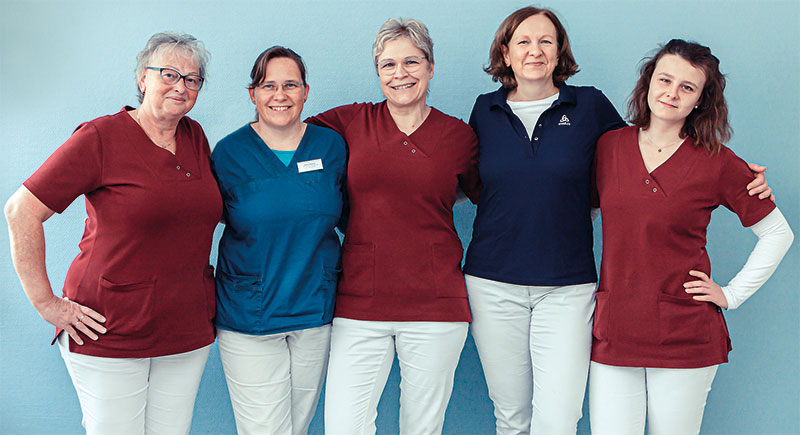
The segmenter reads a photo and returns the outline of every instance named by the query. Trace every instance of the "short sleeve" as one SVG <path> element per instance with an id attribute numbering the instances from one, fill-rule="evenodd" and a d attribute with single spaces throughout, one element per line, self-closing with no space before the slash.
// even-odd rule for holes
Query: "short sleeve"
<path id="1" fill-rule="evenodd" d="M 618 129 L 627 126 L 626 122 L 621 117 L 614 106 L 600 90 L 597 90 L 596 106 L 595 107 L 597 121 L 598 120 L 600 129 L 602 133 L 612 130 Z"/>
<path id="2" fill-rule="evenodd" d="M 459 186 L 464 193 L 474 204 L 478 203 L 482 186 L 478 169 L 478 163 L 479 145 L 477 137 L 470 127 L 466 127 L 464 141 L 468 143 L 467 150 L 461 169 L 458 175 L 459 181 Z"/>
<path id="3" fill-rule="evenodd" d="M 354 103 L 353 104 L 340 106 L 321 113 L 317 115 L 307 118 L 305 122 L 315 125 L 330 128 L 344 136 L 344 131 L 349 124 L 364 104 Z"/>
<path id="4" fill-rule="evenodd" d="M 69 139 L 53 153 L 35 173 L 22 184 L 51 210 L 61 213 L 79 196 L 93 191 L 99 188 L 102 182 L 102 146 L 99 134 L 96 127 L 91 123 L 85 123 L 78 127 Z"/>
<path id="5" fill-rule="evenodd" d="M 755 178 L 746 163 L 727 147 L 723 147 L 720 151 L 722 162 L 718 179 L 719 183 L 720 204 L 737 214 L 743 227 L 750 227 L 765 217 L 775 208 L 775 204 L 768 199 L 761 200 L 756 196 L 749 196 L 746 186 Z"/>

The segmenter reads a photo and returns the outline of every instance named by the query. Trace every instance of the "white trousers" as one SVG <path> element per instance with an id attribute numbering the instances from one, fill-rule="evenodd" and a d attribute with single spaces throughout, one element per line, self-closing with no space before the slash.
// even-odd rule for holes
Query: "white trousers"
<path id="1" fill-rule="evenodd" d="M 108 358 L 84 355 L 70 352 L 68 346 L 68 334 L 62 333 L 58 339 L 60 351 L 77 393 L 83 416 L 82 423 L 88 435 L 102 434 L 125 435 L 189 434 L 197 391 L 210 350 L 210 345 L 190 352 L 151 358 Z"/>
<path id="2" fill-rule="evenodd" d="M 249 335 L 217 328 L 218 345 L 233 409 L 238 434 L 306 434 L 316 409 L 327 367 L 330 339 L 330 324 L 320 327 L 267 335 Z"/>
<path id="3" fill-rule="evenodd" d="M 648 434 L 655 435 L 697 435 L 700 431 L 706 399 L 717 370 L 717 365 L 693 369 L 673 369 L 612 366 L 591 362 L 589 388 L 590 420 L 592 434 L 601 435 L 644 435 L 646 422 Z"/>
<path id="4" fill-rule="evenodd" d="M 331 340 L 331 353 L 326 384 L 325 407 L 325 435 L 352 435 L 375 434 L 376 428 L 377 406 L 388 377 L 396 350 L 401 374 L 399 424 L 400 434 L 441 434 L 445 413 L 452 392 L 454 375 L 468 331 L 468 322 L 399 322 L 363 321 L 336 317 L 333 321 Z"/>
<path id="5" fill-rule="evenodd" d="M 466 275 L 466 283 L 473 320 L 471 330 L 477 348 L 495 413 L 497 434 L 575 434 L 582 412 L 591 348 L 595 283 L 558 287 L 526 286 L 504 283 Z"/>

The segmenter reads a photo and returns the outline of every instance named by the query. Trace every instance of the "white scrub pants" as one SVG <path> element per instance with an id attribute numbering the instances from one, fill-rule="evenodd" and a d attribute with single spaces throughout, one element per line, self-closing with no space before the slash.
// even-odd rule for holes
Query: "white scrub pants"
<path id="1" fill-rule="evenodd" d="M 189 433 L 197 391 L 210 349 L 210 345 L 190 352 L 151 358 L 110 358 L 91 356 L 70 352 L 68 346 L 68 334 L 61 333 L 58 340 L 60 351 L 77 392 L 83 416 L 82 423 L 88 435 L 103 434 L 126 435 L 172 435 Z"/>
<path id="2" fill-rule="evenodd" d="M 717 370 L 717 365 L 693 369 L 673 369 L 611 366 L 592 362 L 589 385 L 590 420 L 592 434 L 601 435 L 644 435 L 646 422 L 648 434 L 655 435 L 697 435 L 700 431 L 706 399 Z"/>
<path id="3" fill-rule="evenodd" d="M 331 340 L 331 353 L 326 384 L 325 407 L 325 435 L 352 435 L 375 434 L 376 428 L 377 406 L 388 377 L 396 350 L 401 375 L 400 392 L 399 428 L 401 434 L 441 434 L 445 413 L 452 392 L 454 375 L 468 331 L 468 322 L 409 322 L 363 321 L 336 317 L 333 321 Z"/>
<path id="4" fill-rule="evenodd" d="M 471 330 L 477 348 L 495 413 L 497 434 L 575 434 L 581 417 L 591 350 L 595 283 L 556 287 L 514 285 L 466 275 L 466 283 L 473 320 Z"/>
<path id="5" fill-rule="evenodd" d="M 267 335 L 250 335 L 217 328 L 218 345 L 233 409 L 238 434 L 306 434 L 316 409 L 326 371 L 330 340 L 330 325 L 324 325 L 320 327 Z"/>

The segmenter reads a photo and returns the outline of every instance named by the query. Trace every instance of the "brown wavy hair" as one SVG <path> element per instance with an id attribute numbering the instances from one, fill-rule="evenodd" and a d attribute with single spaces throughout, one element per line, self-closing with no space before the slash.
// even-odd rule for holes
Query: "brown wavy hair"
<path id="1" fill-rule="evenodd" d="M 515 11 L 504 20 L 496 32 L 489 54 L 489 64 L 483 70 L 493 77 L 493 81 L 499 82 L 509 90 L 517 88 L 517 82 L 512 68 L 505 64 L 503 48 L 508 49 L 508 44 L 514 32 L 524 20 L 532 16 L 540 14 L 545 16 L 553 23 L 557 33 L 558 55 L 558 63 L 553 73 L 553 79 L 556 86 L 563 84 L 567 79 L 577 73 L 579 69 L 571 50 L 571 46 L 565 29 L 561 22 L 553 11 L 549 9 L 529 6 Z"/>
<path id="2" fill-rule="evenodd" d="M 712 154 L 718 152 L 723 144 L 732 138 L 733 131 L 728 121 L 728 109 L 724 94 L 726 80 L 719 68 L 719 59 L 712 54 L 709 48 L 700 44 L 679 39 L 673 39 L 661 47 L 654 56 L 643 59 L 640 69 L 640 76 L 628 102 L 627 114 L 630 123 L 641 128 L 648 128 L 650 121 L 650 110 L 647 100 L 650 83 L 658 60 L 665 55 L 670 54 L 677 55 L 705 73 L 706 81 L 698 105 L 686 118 L 680 133 L 681 137 L 692 137 L 696 145 L 704 147 Z"/>

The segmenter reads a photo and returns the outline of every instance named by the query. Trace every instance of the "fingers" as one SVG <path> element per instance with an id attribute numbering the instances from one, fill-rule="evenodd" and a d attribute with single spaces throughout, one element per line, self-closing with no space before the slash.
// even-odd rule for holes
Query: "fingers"
<path id="1" fill-rule="evenodd" d="M 768 198 L 770 198 L 774 203 L 774 195 L 771 193 L 773 192 L 772 188 L 768 187 L 765 188 L 758 196 L 758 198 L 762 200 Z"/>
<path id="2" fill-rule="evenodd" d="M 74 342 L 79 345 L 83 345 L 84 343 L 83 341 L 77 332 L 70 323 L 63 328 L 65 332 L 67 332 Z"/>
<path id="3" fill-rule="evenodd" d="M 79 305 L 80 309 L 83 314 L 87 315 L 98 322 L 104 323 L 106 321 L 105 317 L 98 313 L 94 310 L 90 308 L 85 306 Z"/>
<path id="4" fill-rule="evenodd" d="M 696 296 L 693 296 L 693 299 L 697 301 L 714 303 L 714 302 L 713 298 L 709 295 L 700 295 Z"/>
<path id="5" fill-rule="evenodd" d="M 689 275 L 699 278 L 704 281 L 710 280 L 709 279 L 708 275 L 701 271 L 695 270 L 689 270 Z"/>
<path id="6" fill-rule="evenodd" d="M 763 166 L 759 165 L 755 163 L 748 163 L 750 170 L 756 173 L 760 173 L 766 171 L 767 168 Z"/>

